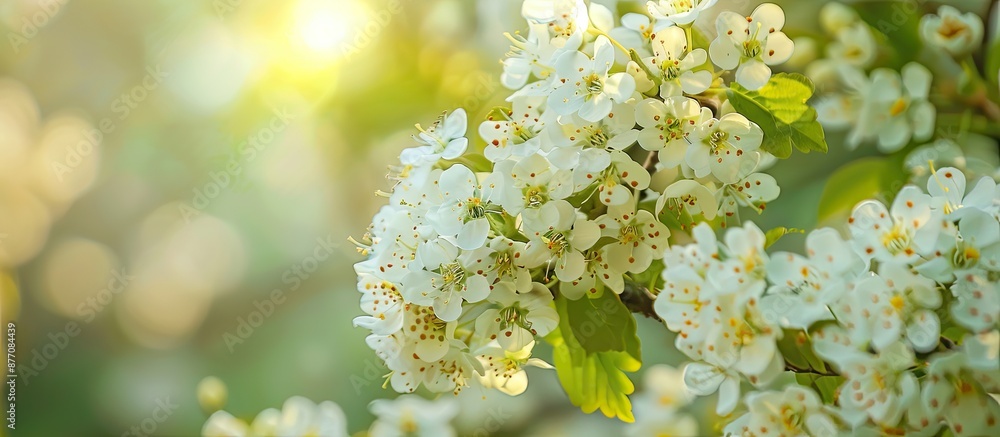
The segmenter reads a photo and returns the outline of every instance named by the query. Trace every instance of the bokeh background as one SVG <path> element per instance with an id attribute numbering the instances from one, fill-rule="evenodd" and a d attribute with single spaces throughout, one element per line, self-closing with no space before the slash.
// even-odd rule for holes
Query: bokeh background
<path id="1" fill-rule="evenodd" d="M 508 93 L 499 85 L 500 61 L 509 45 L 502 32 L 524 29 L 517 0 L 457 0 L 1 0 L 0 5 L 0 207 L 0 300 L 3 321 L 16 320 L 19 365 L 30 369 L 17 383 L 17 436 L 121 435 L 168 399 L 179 407 L 156 428 L 156 435 L 196 435 L 206 417 L 196 401 L 196 384 L 207 375 L 219 376 L 229 387 L 228 411 L 245 419 L 296 394 L 337 403 L 346 411 L 352 434 L 371 424 L 368 402 L 396 394 L 381 388 L 384 369 L 364 343 L 364 331 L 352 328 L 351 319 L 360 313 L 352 265 L 361 258 L 346 238 L 363 234 L 372 214 L 385 200 L 372 193 L 389 187 L 385 168 L 410 141 L 414 123 L 429 124 L 442 111 L 462 106 L 478 121 Z M 489 417 L 502 417 L 496 435 L 617 435 L 622 425 L 599 415 L 584 416 L 568 403 L 551 371 L 529 371 L 531 383 L 526 394 L 516 398 L 470 391 L 462 395 L 463 413 L 455 423 L 462 432 L 480 428 Z M 845 162 L 876 153 L 871 149 L 847 152 L 834 134 L 829 155 L 799 155 L 772 170 L 785 191 L 760 220 L 763 226 L 815 227 L 819 198 L 829 174 Z M 645 319 L 640 324 L 645 363 L 680 363 L 667 330 Z M 785 1 L 789 35 L 814 34 L 819 1 Z M 985 15 L 989 0 L 952 2 Z M 727 7 L 748 13 L 758 3 L 740 0 Z M 621 11 L 641 2 L 600 1 Z M 801 248 L 802 239 L 793 235 L 780 243 Z M 937 2 L 920 2 L 921 12 L 933 11 Z M 705 403 L 695 405 L 696 412 L 713 408 Z M 915 29 L 918 14 L 906 20 Z"/>

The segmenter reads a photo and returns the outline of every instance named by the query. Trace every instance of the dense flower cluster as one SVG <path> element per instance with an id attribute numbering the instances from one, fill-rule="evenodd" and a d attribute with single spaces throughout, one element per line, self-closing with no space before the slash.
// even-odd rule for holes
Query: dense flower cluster
<path id="1" fill-rule="evenodd" d="M 662 320 L 676 335 L 676 348 L 692 359 L 680 375 L 659 368 L 636 405 L 636 432 L 697 433 L 697 424 L 678 410 L 693 395 L 718 394 L 717 414 L 743 413 L 724 429 L 730 435 L 817 435 L 899 433 L 933 434 L 946 425 L 956 436 L 997 434 L 1000 405 L 988 394 L 1000 391 L 997 341 L 1000 336 L 1000 191 L 994 181 L 955 165 L 935 169 L 936 158 L 913 149 L 905 165 L 927 190 L 911 184 L 892 194 L 891 206 L 873 200 L 859 203 L 848 221 L 849 238 L 829 227 L 808 233 L 804 255 L 765 251 L 773 236 L 746 220 L 719 238 L 714 230 L 738 222 L 741 206 L 760 212 L 780 194 L 775 179 L 763 172 L 779 155 L 827 148 L 816 113 L 828 128 L 850 128 L 849 144 L 873 141 L 887 154 L 932 137 L 938 109 L 930 102 L 931 72 L 913 62 L 898 70 L 872 69 L 879 54 L 875 32 L 849 8 L 831 2 L 820 16 L 824 29 L 836 39 L 825 47 L 827 58 L 812 62 L 810 77 L 831 79 L 813 109 L 804 104 L 814 87 L 803 75 L 772 74 L 771 67 L 792 60 L 795 45 L 782 31 L 785 15 L 776 4 L 763 3 L 748 16 L 721 10 L 715 19 L 715 35 L 704 35 L 691 24 L 717 1 L 649 1 L 645 14 L 629 13 L 616 20 L 610 9 L 576 0 L 526 0 L 522 9 L 529 31 L 508 36 L 513 45 L 503 64 L 502 83 L 513 90 L 505 106 L 472 123 L 479 138 L 468 136 L 469 116 L 462 108 L 449 112 L 415 136 L 418 146 L 403 151 L 389 178 L 396 182 L 358 249 L 368 257 L 356 265 L 363 313 L 354 323 L 370 331 L 367 343 L 390 370 L 387 383 L 398 392 L 456 392 L 473 385 L 517 395 L 527 388 L 526 366 L 552 367 L 532 355 L 535 343 L 545 336 L 554 346 L 559 379 L 575 404 L 613 416 L 634 389 L 621 370 L 634 371 L 639 361 L 628 334 L 594 338 L 570 315 L 580 299 L 603 299 Z M 923 20 L 923 36 L 949 53 L 962 53 L 964 43 L 978 35 L 971 18 L 942 9 L 942 17 Z M 593 378 L 615 386 L 616 394 L 578 385 L 580 372 L 593 372 L 595 355 L 604 368 Z M 940 29 L 965 23 L 960 37 Z M 681 379 L 687 393 L 666 381 Z"/>
<path id="2" fill-rule="evenodd" d="M 859 203 L 849 220 L 850 238 L 845 240 L 832 228 L 815 229 L 806 239 L 806 256 L 782 252 L 766 254 L 764 234 L 751 223 L 729 230 L 721 243 L 706 223 L 694 228 L 695 244 L 672 247 L 665 259 L 664 288 L 655 301 L 655 309 L 677 336 L 676 347 L 695 361 L 686 367 L 683 381 L 699 396 L 719 392 L 718 414 L 728 414 L 737 407 L 743 378 L 758 388 L 770 385 L 785 369 L 802 370 L 785 362 L 780 345 L 783 335 L 809 334 L 813 352 L 833 369 L 839 385 L 836 407 L 823 407 L 818 393 L 806 387 L 793 386 L 780 391 L 755 392 L 742 397 L 749 411 L 726 429 L 735 435 L 772 435 L 763 429 L 830 436 L 835 429 L 892 429 L 933 435 L 946 423 L 955 435 L 992 435 L 1000 431 L 1000 405 L 988 395 L 1000 390 L 1000 365 L 997 348 L 1000 300 L 1000 188 L 992 178 L 981 178 L 969 190 L 963 172 L 949 167 L 935 171 L 924 191 L 913 185 L 902 188 L 889 208 L 876 200 Z M 817 374 L 828 374 L 826 369 L 810 369 Z"/>
<path id="3" fill-rule="evenodd" d="M 715 88 L 724 83 L 708 58 L 723 70 L 735 70 L 735 80 L 748 89 L 760 89 L 772 74 L 769 67 L 787 60 L 794 47 L 781 30 L 785 18 L 779 7 L 764 3 L 748 18 L 726 11 L 717 20 L 719 35 L 708 47 L 693 48 L 689 25 L 699 13 L 716 2 L 649 2 L 651 17 L 628 13 L 617 27 L 610 11 L 596 3 L 587 8 L 582 1 L 527 0 L 521 10 L 530 27 L 527 35 L 509 36 L 513 46 L 504 64 L 503 83 L 516 91 L 507 99 L 511 107 L 493 111 L 476 129 L 484 144 L 481 150 L 467 136 L 468 115 L 462 108 L 452 111 L 414 137 L 420 145 L 403 151 L 390 177 L 396 181 L 387 205 L 375 217 L 365 241 L 359 243 L 368 259 L 356 265 L 364 313 L 354 323 L 371 331 L 367 342 L 392 371 L 389 381 L 395 390 L 410 393 L 422 385 L 435 392 L 458 391 L 474 382 L 515 395 L 526 389 L 524 365 L 549 366 L 530 356 L 535 339 L 551 332 L 559 322 L 551 303 L 557 293 L 574 300 L 609 289 L 621 294 L 627 275 L 646 271 L 666 253 L 670 231 L 658 216 L 663 213 L 687 227 L 698 221 L 735 215 L 741 205 L 760 210 L 780 192 L 773 178 L 759 171 L 774 158 L 761 150 L 762 128 L 721 104 Z M 638 64 L 628 51 L 645 53 Z"/>

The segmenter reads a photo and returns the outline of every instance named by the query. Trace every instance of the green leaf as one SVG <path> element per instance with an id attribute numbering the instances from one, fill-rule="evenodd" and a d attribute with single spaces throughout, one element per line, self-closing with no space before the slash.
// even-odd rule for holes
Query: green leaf
<path id="1" fill-rule="evenodd" d="M 885 197 L 895 193 L 905 184 L 906 178 L 901 165 L 896 160 L 880 157 L 870 157 L 856 160 L 842 167 L 832 174 L 828 180 L 821 196 L 818 215 L 818 221 L 822 223 L 847 216 L 858 202 L 881 195 Z"/>
<path id="2" fill-rule="evenodd" d="M 606 417 L 616 417 L 625 422 L 634 422 L 628 395 L 634 392 L 634 385 L 624 372 L 636 372 L 641 366 L 641 359 L 638 353 L 638 339 L 634 334 L 634 320 L 631 338 L 624 346 L 625 351 L 609 351 L 589 353 L 577 340 L 568 317 L 567 300 L 559 297 L 555 303 L 560 316 L 559 327 L 547 336 L 546 340 L 554 346 L 553 359 L 559 380 L 572 403 L 588 414 L 599 409 Z M 613 293 L 604 293 L 617 299 Z M 579 299 L 585 301 L 590 299 Z"/>
<path id="3" fill-rule="evenodd" d="M 820 376 L 814 380 L 813 385 L 820 394 L 825 404 L 831 405 L 835 403 L 837 390 L 844 382 L 846 378 L 839 376 Z"/>
<path id="4" fill-rule="evenodd" d="M 784 335 L 777 345 L 781 355 L 787 363 L 799 369 L 809 369 L 809 362 L 803 354 L 803 352 L 799 345 L 796 344 L 794 335 L 791 330 L 786 330 Z"/>
<path id="5" fill-rule="evenodd" d="M 638 65 L 642 71 L 646 74 L 648 79 L 651 81 L 658 87 L 661 85 L 662 81 L 659 75 L 653 73 L 643 61 L 635 49 L 629 49 L 629 55 L 630 59 Z"/>
<path id="6" fill-rule="evenodd" d="M 630 311 L 621 301 L 618 295 L 614 293 L 602 293 L 600 297 L 590 298 L 583 298 L 573 301 L 561 296 L 557 298 L 562 304 L 564 311 L 560 311 L 561 320 L 567 321 L 574 338 L 587 353 L 611 351 L 624 351 L 638 358 L 640 353 L 637 346 L 639 342 L 636 332 L 636 322 Z"/>
<path id="7" fill-rule="evenodd" d="M 781 227 L 776 227 L 771 229 L 765 233 L 765 249 L 771 246 L 781 238 L 786 235 L 793 234 L 802 234 L 806 232 L 802 229 Z"/>
<path id="8" fill-rule="evenodd" d="M 832 405 L 835 403 L 837 390 L 844 382 L 845 378 L 838 376 L 823 376 L 807 373 L 795 373 L 796 382 L 800 385 L 812 388 L 818 392 L 822 399 L 824 404 Z"/>
<path id="9" fill-rule="evenodd" d="M 826 152 L 828 148 L 823 129 L 817 120 L 817 111 L 806 103 L 813 95 L 814 87 L 811 81 L 803 75 L 796 73 L 780 73 L 772 76 L 767 84 L 758 91 L 750 91 L 735 82 L 727 92 L 728 100 L 736 110 L 760 126 L 764 134 L 762 149 L 780 158 L 790 157 L 793 147 L 805 153 L 812 151 Z"/>
<path id="10" fill-rule="evenodd" d="M 998 75 L 1000 71 L 1000 33 L 993 40 L 991 44 L 987 46 L 989 51 L 986 53 L 985 70 L 984 77 L 987 82 L 996 86 L 1000 86 Z"/>

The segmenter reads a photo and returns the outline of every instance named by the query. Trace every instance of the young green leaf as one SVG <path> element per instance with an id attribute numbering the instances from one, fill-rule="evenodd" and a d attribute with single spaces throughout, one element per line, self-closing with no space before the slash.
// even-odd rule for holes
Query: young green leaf
<path id="1" fill-rule="evenodd" d="M 764 133 L 762 149 L 780 158 L 790 157 L 793 147 L 805 153 L 812 151 L 826 152 L 828 148 L 823 129 L 817 120 L 817 111 L 806 103 L 813 96 L 814 86 L 809 79 L 798 73 L 780 73 L 772 76 L 768 83 L 758 91 L 750 91 L 735 82 L 727 92 L 728 100 L 736 110 L 760 126 Z"/>
<path id="2" fill-rule="evenodd" d="M 553 345 L 553 361 L 561 384 L 572 403 L 588 414 L 600 409 L 602 413 L 608 417 L 616 417 L 625 422 L 634 422 L 628 395 L 634 391 L 634 385 L 624 372 L 636 372 L 641 366 L 641 359 L 638 352 L 639 343 L 634 331 L 634 319 L 632 323 L 631 338 L 623 346 L 623 351 L 588 352 L 577 340 L 569 319 L 567 306 L 568 300 L 560 298 L 554 302 L 560 315 L 559 327 L 547 336 L 546 340 Z M 612 293 L 604 293 L 617 301 L 617 296 Z M 584 302 L 590 299 L 579 299 Z"/>
<path id="3" fill-rule="evenodd" d="M 802 229 L 781 227 L 776 227 L 769 230 L 765 233 L 765 248 L 768 248 L 778 241 L 781 238 L 786 235 L 793 234 L 801 234 L 806 232 Z"/>

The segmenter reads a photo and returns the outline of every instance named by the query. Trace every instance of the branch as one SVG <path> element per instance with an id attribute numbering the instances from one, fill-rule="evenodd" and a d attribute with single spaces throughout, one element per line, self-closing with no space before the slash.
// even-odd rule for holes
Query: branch
<path id="1" fill-rule="evenodd" d="M 643 315 L 659 322 L 663 320 L 654 312 L 653 305 L 655 298 L 645 287 L 626 281 L 623 293 L 620 296 L 621 300 L 631 312 Z"/>
<path id="2" fill-rule="evenodd" d="M 840 376 L 839 374 L 833 373 L 826 371 L 822 372 L 812 368 L 805 368 L 805 369 L 797 367 L 790 363 L 786 361 L 785 366 L 785 370 L 791 371 L 796 373 L 807 374 L 812 374 L 820 376 Z"/>

